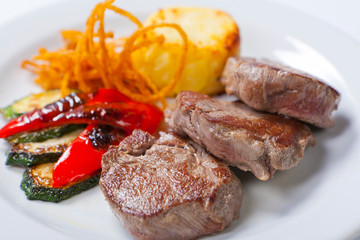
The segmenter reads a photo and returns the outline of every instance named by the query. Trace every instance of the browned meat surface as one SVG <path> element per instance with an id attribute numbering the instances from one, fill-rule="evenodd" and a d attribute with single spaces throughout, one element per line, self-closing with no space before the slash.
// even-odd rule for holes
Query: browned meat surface
<path id="1" fill-rule="evenodd" d="M 242 188 L 239 180 L 224 163 L 220 162 L 193 141 L 186 141 L 174 134 L 160 132 L 161 136 L 156 142 L 149 134 L 137 129 L 133 134 L 125 139 L 120 145 L 111 147 L 103 157 L 102 164 L 102 173 L 100 181 L 100 186 L 115 215 L 121 219 L 128 231 L 137 239 L 193 239 L 220 231 L 229 226 L 232 221 L 238 217 L 242 199 Z"/>
<path id="2" fill-rule="evenodd" d="M 180 93 L 176 99 L 176 105 L 169 108 L 165 111 L 165 121 L 172 130 L 183 136 L 188 136 L 193 140 L 207 149 L 210 153 L 232 165 L 237 167 L 245 171 L 251 171 L 255 176 L 261 180 L 267 180 L 271 178 L 276 170 L 282 170 L 289 169 L 296 166 L 303 156 L 305 148 L 309 145 L 315 145 L 315 139 L 309 128 L 303 123 L 277 115 L 261 113 L 254 110 L 239 102 L 227 102 L 213 99 L 203 94 L 189 91 Z"/>
<path id="3" fill-rule="evenodd" d="M 236 96 L 247 105 L 257 110 L 277 113 L 296 118 L 322 128 L 333 127 L 335 123 L 331 116 L 333 111 L 337 109 L 340 96 L 338 92 L 320 80 L 310 75 L 283 65 L 264 60 L 256 60 L 252 58 L 237 58 L 233 57 L 228 60 L 221 78 L 221 82 L 223 83 L 228 94 L 232 94 Z"/>

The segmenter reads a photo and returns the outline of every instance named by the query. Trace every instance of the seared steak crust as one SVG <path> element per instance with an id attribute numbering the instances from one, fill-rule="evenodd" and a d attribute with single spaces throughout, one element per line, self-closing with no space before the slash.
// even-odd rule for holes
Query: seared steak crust
<path id="1" fill-rule="evenodd" d="M 303 156 L 306 145 L 315 145 L 315 139 L 309 128 L 303 123 L 277 115 L 261 113 L 254 110 L 239 102 L 227 102 L 213 99 L 203 94 L 189 91 L 180 93 L 177 97 L 175 106 L 168 108 L 165 112 L 165 121 L 171 129 L 180 135 L 187 136 L 205 148 L 215 156 L 240 169 L 246 171 L 251 171 L 255 176 L 261 180 L 267 180 L 271 178 L 276 170 L 285 170 L 296 166 Z"/>
<path id="2" fill-rule="evenodd" d="M 242 58 L 230 57 L 227 62 L 220 81 L 224 84 L 227 93 L 235 95 L 242 101 L 249 106 L 257 110 L 277 113 L 296 118 L 322 128 L 326 128 L 334 126 L 334 121 L 331 115 L 333 111 L 337 109 L 340 97 L 339 93 L 331 87 L 315 77 L 305 73 L 280 64 L 264 60 L 256 60 L 252 58 Z"/>
<path id="3" fill-rule="evenodd" d="M 224 163 L 220 162 L 195 143 L 191 141 L 187 141 L 173 134 L 160 132 L 161 136 L 156 142 L 148 133 L 136 129 L 133 134 L 127 138 L 117 147 L 113 146 L 103 157 L 100 186 L 115 215 L 122 220 L 125 226 L 136 239 L 191 239 L 221 231 L 238 217 L 242 199 L 242 188 L 239 180 Z"/>

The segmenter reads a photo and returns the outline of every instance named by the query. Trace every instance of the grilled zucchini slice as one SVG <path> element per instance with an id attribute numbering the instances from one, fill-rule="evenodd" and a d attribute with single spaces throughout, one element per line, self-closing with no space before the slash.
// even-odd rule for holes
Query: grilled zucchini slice
<path id="1" fill-rule="evenodd" d="M 64 125 L 64 126 L 48 128 L 39 131 L 22 133 L 7 138 L 8 141 L 12 143 L 23 143 L 42 142 L 48 140 L 48 139 L 59 138 L 67 134 L 80 129 L 82 130 L 85 129 L 86 125 Z"/>
<path id="2" fill-rule="evenodd" d="M 26 169 L 24 173 L 22 181 L 20 186 L 29 200 L 38 200 L 52 202 L 56 203 L 62 201 L 80 193 L 89 189 L 97 185 L 99 181 L 100 177 L 100 173 L 98 173 L 65 186 L 62 188 L 52 188 L 52 174 L 53 168 L 55 163 L 45 163 L 43 164 L 37 165 Z"/>
<path id="3" fill-rule="evenodd" d="M 21 99 L 8 106 L 1 110 L 6 118 L 11 119 L 19 116 L 25 113 L 33 110 L 37 108 L 41 108 L 60 99 L 62 97 L 61 92 L 60 90 L 51 90 L 36 94 L 32 94 Z"/>
<path id="4" fill-rule="evenodd" d="M 6 164 L 7 165 L 30 166 L 50 162 L 56 162 L 65 150 L 70 143 L 82 132 L 82 129 L 78 129 L 59 138 L 50 139 L 43 142 L 21 143 L 12 145 L 7 157 Z"/>

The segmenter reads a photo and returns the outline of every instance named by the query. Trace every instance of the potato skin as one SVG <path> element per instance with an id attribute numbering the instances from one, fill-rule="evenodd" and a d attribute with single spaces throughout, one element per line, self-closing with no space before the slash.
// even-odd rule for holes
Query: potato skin
<path id="1" fill-rule="evenodd" d="M 167 8 L 157 11 L 145 21 L 145 26 L 166 22 L 179 24 L 188 35 L 189 45 L 184 69 L 180 81 L 171 92 L 170 96 L 174 96 L 181 91 L 188 90 L 196 91 L 208 94 L 216 94 L 223 91 L 223 87 L 218 80 L 221 74 L 228 57 L 238 55 L 240 47 L 240 36 L 238 27 L 232 18 L 227 14 L 219 10 L 203 8 L 182 8 Z M 177 32 L 170 28 L 159 28 L 148 34 L 147 38 L 161 35 L 165 35 L 165 42 L 153 44 L 136 51 L 133 55 L 133 63 L 137 67 L 152 79 L 158 88 L 165 86 L 167 82 L 171 80 L 177 70 L 182 48 L 182 40 Z"/>

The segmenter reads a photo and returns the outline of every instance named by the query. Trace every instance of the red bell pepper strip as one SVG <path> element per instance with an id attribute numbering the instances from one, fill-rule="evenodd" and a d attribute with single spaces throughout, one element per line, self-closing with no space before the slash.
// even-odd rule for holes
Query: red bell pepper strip
<path id="1" fill-rule="evenodd" d="M 74 108 L 66 108 L 60 107 L 56 108 L 57 104 L 51 104 L 41 109 L 37 109 L 31 112 L 18 117 L 8 122 L 0 131 L 0 138 L 6 138 L 22 132 L 33 131 L 45 128 L 70 124 L 104 124 L 122 128 L 129 132 L 137 128 L 140 128 L 151 133 L 153 133 L 162 119 L 163 115 L 162 111 L 151 105 L 130 100 L 126 97 L 119 95 L 119 97 L 112 95 L 107 102 L 101 102 L 106 100 L 106 99 L 103 93 L 97 99 L 96 94 L 89 102 Z M 63 108 L 66 111 L 59 113 L 59 109 Z M 110 101 L 125 100 L 122 102 L 112 102 Z"/>
<path id="2" fill-rule="evenodd" d="M 101 169 L 101 163 L 102 155 L 106 152 L 108 147 L 113 144 L 116 145 L 126 136 L 121 130 L 112 128 L 113 127 L 99 126 L 90 124 L 68 147 L 56 163 L 53 170 L 53 187 L 58 188 L 67 184 L 88 176 L 95 174 Z"/>
<path id="3" fill-rule="evenodd" d="M 41 109 L 36 109 L 30 112 L 24 114 L 16 118 L 9 121 L 0 131 L 0 138 L 5 138 L 13 135 L 17 133 L 24 132 L 32 130 L 30 126 L 28 127 L 29 123 L 33 125 L 37 123 L 50 121 L 52 118 L 56 117 L 59 113 L 68 111 L 85 103 L 88 99 L 88 95 L 79 95 L 75 93 L 71 93 L 71 94 L 51 104 L 47 105 Z M 38 128 L 33 130 L 40 129 Z"/>
<path id="4" fill-rule="evenodd" d="M 71 93 L 65 97 L 40 109 L 36 109 L 30 112 L 24 114 L 16 118 L 9 121 L 0 131 L 0 138 L 5 138 L 13 135 L 19 132 L 23 132 L 32 131 L 31 127 L 27 127 L 30 123 L 34 124 L 37 123 L 50 121 L 51 119 L 55 117 L 62 112 L 66 112 L 85 103 L 90 99 L 91 95 L 81 94 L 75 93 Z M 15 130 L 15 133 L 11 133 Z"/>

